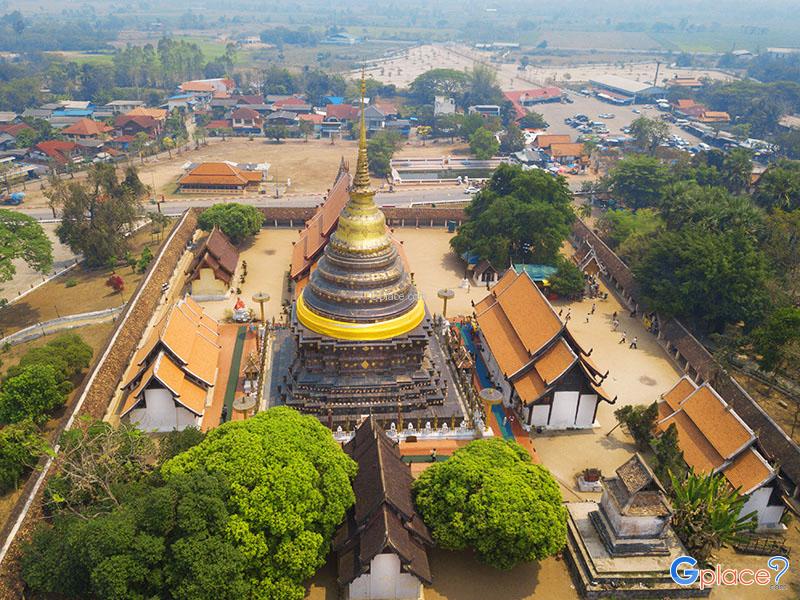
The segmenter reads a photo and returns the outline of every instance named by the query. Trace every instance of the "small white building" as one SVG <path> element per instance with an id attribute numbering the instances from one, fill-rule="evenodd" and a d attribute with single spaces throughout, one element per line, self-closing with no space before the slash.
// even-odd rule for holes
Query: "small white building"
<path id="1" fill-rule="evenodd" d="M 175 304 L 153 328 L 137 352 L 125 376 L 123 388 L 127 393 L 120 412 L 121 419 L 149 432 L 166 432 L 200 425 L 206 407 L 210 405 L 217 374 L 219 325 L 215 320 L 204 314 L 203 310 L 190 296 Z"/>
<path id="2" fill-rule="evenodd" d="M 525 270 L 518 274 L 510 268 L 484 299 L 474 306 L 481 355 L 494 384 L 502 391 L 504 404 L 516 410 L 522 426 L 557 430 L 590 428 L 596 426 L 597 407 L 600 401 L 615 403 L 601 387 L 609 372 L 602 373 L 590 358 L 591 351 L 585 352 L 572 336 L 556 312 Z"/>
<path id="3" fill-rule="evenodd" d="M 357 462 L 359 468 L 352 485 L 356 500 L 336 534 L 333 545 L 337 557 L 338 579 L 344 600 L 419 600 L 423 598 L 423 583 L 431 584 L 431 577 L 426 548 L 433 543 L 428 531 L 414 507 L 411 495 L 412 478 L 409 465 L 403 462 L 396 442 L 391 440 L 379 425 L 368 416 L 357 428 L 354 436 L 344 447 L 344 451 Z"/>
<path id="4" fill-rule="evenodd" d="M 699 386 L 690 377 L 684 377 L 658 400 L 658 429 L 663 432 L 673 425 L 677 428 L 678 445 L 688 466 L 700 473 L 722 473 L 731 486 L 747 498 L 741 515 L 756 511 L 758 528 L 762 530 L 782 529 L 781 520 L 785 510 L 778 481 L 774 470 L 757 448 L 758 438 L 754 432 L 707 382 Z"/>
<path id="5" fill-rule="evenodd" d="M 435 96 L 434 101 L 434 116 L 454 115 L 456 111 L 456 107 L 454 98 L 442 96 Z"/>

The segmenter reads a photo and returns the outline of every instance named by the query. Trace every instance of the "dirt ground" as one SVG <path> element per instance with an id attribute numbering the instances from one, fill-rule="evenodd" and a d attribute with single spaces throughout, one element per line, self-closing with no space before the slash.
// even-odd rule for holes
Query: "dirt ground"
<path id="1" fill-rule="evenodd" d="M 366 74 L 386 84 L 394 84 L 400 87 L 406 87 L 419 75 L 433 68 L 450 68 L 462 71 L 470 70 L 476 62 L 491 64 L 498 72 L 498 83 L 503 90 L 516 90 L 556 83 L 563 84 L 572 81 L 586 81 L 599 75 L 613 74 L 640 81 L 652 81 L 655 75 L 655 62 L 626 62 L 622 68 L 619 63 L 587 65 L 582 64 L 553 66 L 537 65 L 535 56 L 527 69 L 519 71 L 517 63 L 501 64 L 491 62 L 492 54 L 461 45 L 435 45 L 431 44 L 412 48 L 394 57 L 372 62 Z M 663 64 L 659 70 L 659 80 L 672 78 L 676 75 L 687 77 L 707 77 L 713 79 L 730 80 L 730 76 L 715 70 L 699 69 L 678 69 Z M 360 72 L 353 71 L 350 75 L 359 76 Z"/>
<path id="2" fill-rule="evenodd" d="M 136 273 L 128 266 L 120 267 L 115 270 L 126 281 L 122 297 L 104 284 L 111 272 L 108 268 L 88 269 L 80 265 L 74 269 L 53 279 L 30 293 L 20 300 L 0 309 L 0 335 L 4 336 L 34 324 L 63 316 L 110 308 L 122 304 L 123 298 L 127 299 L 142 278 L 142 274 Z M 141 229 L 134 235 L 130 245 L 132 254 L 136 255 L 140 254 L 145 245 L 149 245 L 155 255 L 159 245 L 159 241 L 151 242 L 152 238 L 149 225 Z M 68 282 L 75 284 L 68 287 Z"/>

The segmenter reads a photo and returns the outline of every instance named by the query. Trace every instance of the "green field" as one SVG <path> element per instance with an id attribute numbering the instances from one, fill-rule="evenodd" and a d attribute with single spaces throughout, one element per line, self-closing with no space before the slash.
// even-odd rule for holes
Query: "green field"
<path id="1" fill-rule="evenodd" d="M 110 53 L 91 53 L 75 51 L 56 51 L 45 53 L 52 55 L 59 56 L 65 60 L 81 64 L 94 64 L 92 65 L 106 64 L 110 65 L 113 61 L 113 55 Z"/>

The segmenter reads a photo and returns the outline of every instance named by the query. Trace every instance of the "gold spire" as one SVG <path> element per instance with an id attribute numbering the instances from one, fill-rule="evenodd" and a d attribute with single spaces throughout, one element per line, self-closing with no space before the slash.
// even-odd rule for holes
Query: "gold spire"
<path id="1" fill-rule="evenodd" d="M 368 201 L 371 205 L 374 192 L 370 185 L 365 116 L 366 77 L 365 72 L 365 68 L 362 67 L 362 74 L 360 88 L 360 107 L 361 111 L 360 116 L 359 143 L 356 174 L 355 173 L 353 191 L 357 201 Z"/>

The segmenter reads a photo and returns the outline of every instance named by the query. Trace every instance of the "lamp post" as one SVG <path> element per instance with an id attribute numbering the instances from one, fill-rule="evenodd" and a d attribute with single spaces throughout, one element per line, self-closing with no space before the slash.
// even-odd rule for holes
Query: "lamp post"
<path id="1" fill-rule="evenodd" d="M 270 295 L 265 292 L 257 292 L 252 296 L 252 300 L 260 305 L 260 319 L 262 323 L 265 323 L 265 317 L 264 304 L 270 300 Z"/>
<path id="2" fill-rule="evenodd" d="M 447 303 L 449 299 L 453 298 L 455 294 L 454 290 L 447 288 L 438 289 L 437 296 L 443 300 L 443 308 L 442 317 L 446 318 Z"/>

